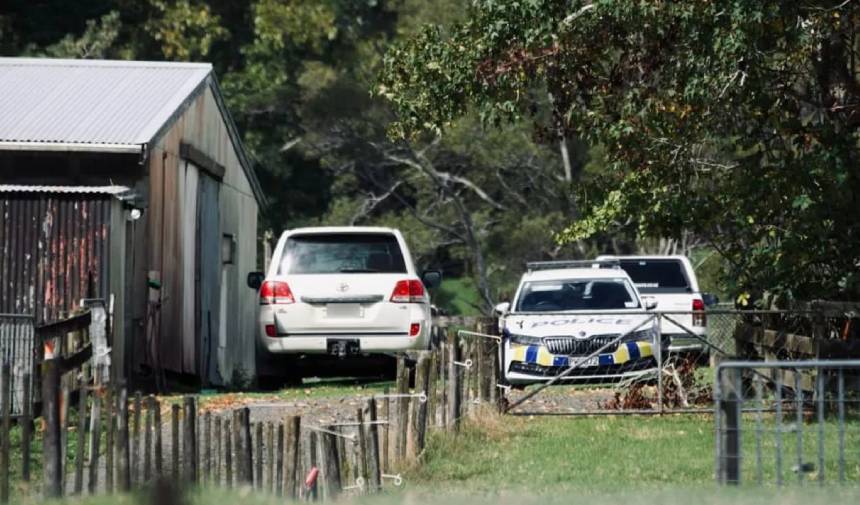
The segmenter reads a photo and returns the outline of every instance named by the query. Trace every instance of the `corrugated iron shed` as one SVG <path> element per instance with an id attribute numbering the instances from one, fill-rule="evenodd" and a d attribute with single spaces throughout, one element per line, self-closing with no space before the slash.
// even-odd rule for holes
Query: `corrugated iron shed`
<path id="1" fill-rule="evenodd" d="M 211 64 L 112 60 L 85 60 L 0 57 L 0 150 L 27 151 L 73 151 L 130 153 L 143 152 L 171 127 L 193 100 L 207 88 L 211 89 L 220 113 L 224 117 L 232 145 L 259 204 L 265 205 L 265 197 L 213 75 Z"/>
<path id="2" fill-rule="evenodd" d="M 0 133 L 0 141 L 9 142 L 65 143 L 140 145 L 150 142 L 194 91 L 203 84 L 212 69 L 211 64 L 15 58 L 0 58 Z"/>

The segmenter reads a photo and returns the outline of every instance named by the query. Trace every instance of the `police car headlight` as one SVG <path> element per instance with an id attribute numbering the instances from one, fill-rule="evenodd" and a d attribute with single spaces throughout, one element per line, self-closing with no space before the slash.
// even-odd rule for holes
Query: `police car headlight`
<path id="1" fill-rule="evenodd" d="M 645 329 L 636 331 L 629 334 L 621 340 L 625 342 L 642 341 L 654 341 L 654 330 L 649 328 L 650 329 Z"/>
<path id="2" fill-rule="evenodd" d="M 538 337 L 523 335 L 513 334 L 509 334 L 508 337 L 509 342 L 522 345 L 543 345 L 543 337 Z"/>

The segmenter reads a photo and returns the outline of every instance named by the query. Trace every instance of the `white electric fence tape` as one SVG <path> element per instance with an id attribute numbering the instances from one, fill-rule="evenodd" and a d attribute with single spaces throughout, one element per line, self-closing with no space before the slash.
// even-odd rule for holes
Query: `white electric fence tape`
<path id="1" fill-rule="evenodd" d="M 384 473 L 380 475 L 384 479 L 388 479 L 393 480 L 394 485 L 398 487 L 402 485 L 403 481 L 403 480 L 400 474 L 384 474 Z"/>
<path id="2" fill-rule="evenodd" d="M 458 330 L 458 336 L 468 336 L 485 338 L 494 340 L 498 342 L 502 340 L 500 336 L 481 333 L 464 330 Z"/>
<path id="3" fill-rule="evenodd" d="M 461 366 L 467 369 L 471 369 L 473 363 L 471 359 L 468 359 L 464 362 L 460 362 L 456 361 L 452 362 L 456 365 Z"/>
<path id="4" fill-rule="evenodd" d="M 357 443 L 357 438 L 355 434 L 348 435 L 335 431 L 316 426 L 306 426 L 306 429 L 310 430 L 329 434 L 349 440 L 353 442 L 353 443 Z"/>
<path id="5" fill-rule="evenodd" d="M 393 393 L 391 394 L 376 395 L 374 398 L 418 398 L 421 403 L 425 403 L 428 398 L 425 392 L 409 394 L 408 393 L 398 394 Z"/>

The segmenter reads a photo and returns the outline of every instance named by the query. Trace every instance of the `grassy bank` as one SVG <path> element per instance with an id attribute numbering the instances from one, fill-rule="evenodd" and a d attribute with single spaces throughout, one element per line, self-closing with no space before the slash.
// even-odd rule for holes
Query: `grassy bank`
<path id="1" fill-rule="evenodd" d="M 433 436 L 427 451 L 425 463 L 410 476 L 415 485 L 467 489 L 482 493 L 519 492 L 529 493 L 602 492 L 672 486 L 713 486 L 713 421 L 705 417 L 665 417 L 661 419 L 637 417 L 597 417 L 593 418 L 547 417 L 486 417 L 480 422 L 467 427 L 459 437 Z"/>
<path id="2" fill-rule="evenodd" d="M 539 417 L 501 417 L 487 415 L 467 426 L 457 438 L 438 433 L 432 436 L 422 465 L 410 474 L 409 482 L 418 489 L 456 489 L 471 493 L 488 494 L 522 493 L 532 495 L 606 494 L 629 490 L 643 491 L 686 488 L 715 489 L 715 426 L 712 416 Z M 846 451 L 845 479 L 855 486 L 860 482 L 860 461 L 855 450 L 860 444 L 860 425 L 855 420 L 846 426 L 845 443 Z M 767 421 L 762 424 L 761 449 L 763 483 L 775 483 L 775 425 Z M 783 478 L 787 484 L 793 484 L 798 476 L 791 470 L 797 460 L 797 433 L 791 424 L 783 426 Z M 831 486 L 837 478 L 838 431 L 835 423 L 825 424 L 824 440 L 826 479 Z M 756 476 L 754 461 L 756 451 L 755 424 L 745 421 L 742 448 L 744 482 L 754 484 Z M 802 438 L 804 462 L 817 462 L 817 440 L 816 425 L 806 425 Z M 818 473 L 806 474 L 806 481 L 814 480 Z"/>

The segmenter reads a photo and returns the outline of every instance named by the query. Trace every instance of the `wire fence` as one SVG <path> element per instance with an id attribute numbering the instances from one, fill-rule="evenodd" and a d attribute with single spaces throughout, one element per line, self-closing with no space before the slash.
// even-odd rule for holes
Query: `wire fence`
<path id="1" fill-rule="evenodd" d="M 747 484 L 802 485 L 807 482 L 823 485 L 830 482 L 860 482 L 860 360 L 811 360 L 788 362 L 726 362 L 717 366 L 715 387 L 716 465 L 718 483 L 734 485 Z"/>

